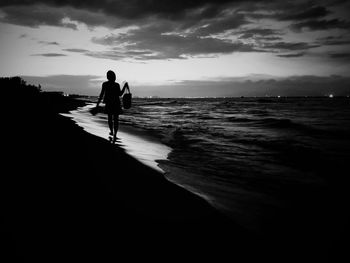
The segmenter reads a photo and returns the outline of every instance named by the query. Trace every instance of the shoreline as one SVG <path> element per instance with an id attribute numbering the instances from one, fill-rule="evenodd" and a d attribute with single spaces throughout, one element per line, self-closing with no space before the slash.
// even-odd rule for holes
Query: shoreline
<path id="1" fill-rule="evenodd" d="M 212 248 L 207 253 L 202 251 L 201 256 L 227 247 L 225 236 L 235 236 L 233 242 L 242 249 L 248 249 L 248 239 L 251 235 L 208 204 L 205 200 L 170 182 L 158 172 L 126 154 L 122 148 L 114 146 L 104 139 L 88 133 L 78 126 L 72 120 L 57 114 L 63 110 L 50 99 L 48 104 L 38 104 L 34 109 L 29 103 L 6 117 L 5 122 L 12 128 L 0 137 L 4 145 L 3 150 L 6 154 L 3 168 L 6 172 L 2 175 L 0 183 L 0 197 L 3 216 L 0 221 L 1 241 L 5 244 L 6 256 L 17 262 L 32 261 L 62 260 L 73 256 L 78 259 L 115 259 L 121 255 L 130 257 L 132 251 L 152 251 L 157 248 L 170 253 L 175 246 L 179 249 L 191 248 L 190 254 L 194 256 L 204 248 Z M 14 117 L 24 108 L 28 117 L 19 122 Z M 76 102 L 66 101 L 64 109 L 72 109 Z M 20 127 L 26 127 L 25 135 Z M 180 252 L 179 257 L 186 256 Z"/>
<path id="2" fill-rule="evenodd" d="M 4 164 L 4 173 L 0 182 L 0 198 L 3 215 L 0 226 L 6 253 L 16 261 L 45 261 L 71 258 L 72 253 L 77 260 L 94 258 L 99 259 L 117 259 L 121 256 L 164 259 L 162 252 L 182 258 L 189 255 L 201 259 L 214 258 L 218 260 L 234 259 L 239 262 L 254 262 L 264 260 L 271 262 L 312 262 L 325 260 L 327 244 L 319 242 L 313 244 L 309 243 L 326 232 L 328 228 L 318 228 L 319 232 L 312 233 L 316 237 L 300 236 L 291 232 L 296 226 L 291 220 L 280 228 L 272 228 L 262 235 L 252 233 L 221 213 L 202 198 L 169 181 L 160 173 L 136 160 L 120 147 L 111 144 L 107 140 L 88 133 L 75 124 L 73 120 L 60 116 L 58 112 L 67 112 L 79 106 L 77 102 L 60 98 L 57 103 L 51 103 L 56 99 L 43 97 L 46 103 L 32 105 L 31 101 L 5 116 L 5 122 L 9 127 L 0 138 L 3 142 L 5 155 Z M 20 122 L 13 116 L 20 116 L 24 111 L 27 117 Z M 147 256 L 135 251 L 148 251 Z"/>
<path id="3" fill-rule="evenodd" d="M 165 173 L 159 165 L 159 160 L 167 160 L 167 157 L 172 150 L 170 147 L 164 144 L 146 132 L 135 127 L 119 124 L 118 136 L 119 140 L 118 139 L 115 145 L 125 150 L 127 154 L 131 155 L 139 161 L 161 173 Z M 109 141 L 109 133 L 107 121 L 103 123 L 102 119 L 97 116 L 91 115 L 89 111 L 93 106 L 88 105 L 78 108 L 67 113 L 59 113 L 63 116 L 72 119 L 76 125 L 83 128 L 87 132 Z"/>
<path id="4" fill-rule="evenodd" d="M 169 146 L 162 143 L 160 139 L 153 136 L 143 129 L 135 127 L 131 125 L 120 124 L 119 126 L 118 137 L 121 139 L 115 143 L 115 147 L 120 147 L 125 150 L 126 154 L 130 155 L 142 163 L 161 173 L 164 178 L 171 183 L 184 189 L 206 201 L 210 206 L 222 213 L 222 211 L 216 207 L 215 202 L 212 198 L 199 190 L 189 186 L 188 184 L 182 184 L 170 176 L 170 170 L 164 169 L 168 167 L 164 162 L 169 161 L 168 156 L 173 149 Z M 101 119 L 98 119 L 98 116 L 92 116 L 88 111 L 92 108 L 88 105 L 61 115 L 68 118 L 72 119 L 77 127 L 82 127 L 85 131 L 108 141 L 109 141 L 106 135 L 108 131 L 107 123 L 102 123 Z M 186 173 L 186 171 L 179 172 L 177 173 Z"/>
<path id="5" fill-rule="evenodd" d="M 153 136 L 147 130 L 136 127 L 129 124 L 120 124 L 119 126 L 118 137 L 121 139 L 115 143 L 115 146 L 120 147 L 125 150 L 127 154 L 135 158 L 142 163 L 161 173 L 167 181 L 180 187 L 205 200 L 211 207 L 223 214 L 223 209 L 218 208 L 216 201 L 208 195 L 198 189 L 196 189 L 188 184 L 182 184 L 170 175 L 174 173 L 173 169 L 169 169 L 169 165 L 164 165 L 164 162 L 169 161 L 168 156 L 173 150 L 170 146 L 162 143 L 160 139 Z M 102 119 L 97 116 L 91 115 L 89 111 L 91 108 L 89 104 L 88 106 L 81 107 L 66 114 L 59 114 L 65 117 L 72 119 L 77 126 L 82 127 L 85 131 L 108 141 L 106 134 L 108 134 L 108 123 L 102 123 Z M 178 169 L 176 173 L 187 174 L 185 170 L 181 171 Z M 106 118 L 105 114 L 101 116 Z"/>

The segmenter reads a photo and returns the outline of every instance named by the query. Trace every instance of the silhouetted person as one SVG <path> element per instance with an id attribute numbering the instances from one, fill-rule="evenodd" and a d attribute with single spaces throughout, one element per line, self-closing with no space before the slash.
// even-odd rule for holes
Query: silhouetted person
<path id="1" fill-rule="evenodd" d="M 108 123 L 110 131 L 110 135 L 113 136 L 113 141 L 117 140 L 117 135 L 119 124 L 119 115 L 122 111 L 120 100 L 120 96 L 124 93 L 126 88 L 128 88 L 128 82 L 125 83 L 121 91 L 120 86 L 116 81 L 116 76 L 113 71 L 109 70 L 107 73 L 107 77 L 108 81 L 104 82 L 102 86 L 101 92 L 98 99 L 96 107 L 98 107 L 103 98 L 103 103 L 105 103 L 105 111 L 108 115 Z"/>

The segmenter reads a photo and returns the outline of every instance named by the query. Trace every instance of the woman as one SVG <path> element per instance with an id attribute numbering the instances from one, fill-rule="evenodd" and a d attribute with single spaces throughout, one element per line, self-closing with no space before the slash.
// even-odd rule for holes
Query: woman
<path id="1" fill-rule="evenodd" d="M 115 142 L 117 138 L 117 134 L 119 125 L 119 116 L 122 112 L 120 100 L 119 96 L 122 96 L 126 88 L 129 88 L 127 81 L 124 85 L 122 91 L 120 89 L 120 85 L 115 82 L 116 76 L 113 71 L 109 70 L 107 73 L 107 77 L 108 81 L 104 82 L 102 85 L 102 89 L 97 102 L 96 109 L 102 100 L 103 98 L 103 103 L 105 103 L 105 111 L 108 115 L 108 123 L 110 131 L 110 135 L 113 136 L 113 141 Z"/>

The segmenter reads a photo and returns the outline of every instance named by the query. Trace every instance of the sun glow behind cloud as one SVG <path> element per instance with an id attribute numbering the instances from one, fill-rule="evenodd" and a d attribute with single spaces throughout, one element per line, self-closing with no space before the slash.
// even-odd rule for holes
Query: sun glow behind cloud
<path id="1" fill-rule="evenodd" d="M 182 2 L 156 7 L 156 3 L 150 6 L 143 2 L 139 2 L 139 6 L 117 1 L 95 4 L 91 2 L 67 1 L 67 5 L 59 5 L 54 1 L 32 1 L 32 5 L 10 4 L 0 6 L 0 31 L 1 35 L 0 66 L 2 75 L 48 76 L 59 75 L 94 76 L 103 79 L 106 71 L 110 69 L 116 71 L 119 81 L 127 80 L 135 86 L 158 86 L 187 81 L 210 80 L 259 74 L 280 77 L 303 75 L 327 76 L 335 74 L 349 76 L 349 23 L 340 10 L 345 6 L 328 5 L 331 1 L 310 4 L 304 1 L 290 2 L 284 4 L 272 1 L 262 3 L 251 1 L 247 3 L 231 1 L 216 2 L 210 1 L 195 1 L 192 6 Z M 88 91 L 82 86 L 81 93 Z M 99 82 L 91 82 L 92 86 Z M 93 92 L 89 86 L 89 94 Z"/>

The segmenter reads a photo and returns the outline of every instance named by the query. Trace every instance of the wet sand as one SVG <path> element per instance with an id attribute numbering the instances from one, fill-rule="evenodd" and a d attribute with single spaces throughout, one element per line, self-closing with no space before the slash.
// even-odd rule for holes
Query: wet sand
<path id="1" fill-rule="evenodd" d="M 160 141 L 141 130 L 128 126 L 120 125 L 118 133 L 118 139 L 115 143 L 116 146 L 124 149 L 127 154 L 132 156 L 142 163 L 164 174 L 164 172 L 158 165 L 158 160 L 165 160 L 170 152 L 171 148 L 161 143 Z M 110 141 L 112 138 L 109 133 L 106 114 L 100 114 L 93 116 L 89 111 L 96 105 L 94 104 L 85 106 L 61 115 L 71 119 L 79 126 L 89 133 Z M 106 120 L 103 124 L 100 115 L 104 116 Z"/>

